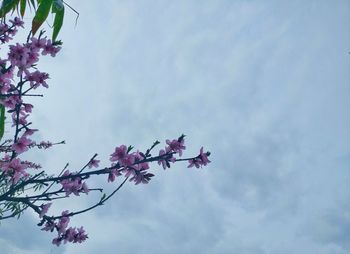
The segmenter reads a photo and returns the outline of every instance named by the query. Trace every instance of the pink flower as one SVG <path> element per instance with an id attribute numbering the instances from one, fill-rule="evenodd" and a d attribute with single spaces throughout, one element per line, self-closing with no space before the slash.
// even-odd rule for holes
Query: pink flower
<path id="1" fill-rule="evenodd" d="M 209 155 L 210 157 L 210 152 L 203 153 L 203 147 L 201 147 L 200 152 L 200 153 L 197 157 L 190 160 L 189 159 L 189 163 L 188 168 L 190 168 L 194 166 L 197 168 L 204 166 L 211 162 L 208 158 Z"/>
<path id="2" fill-rule="evenodd" d="M 15 109 L 16 105 L 21 103 L 22 102 L 19 96 L 17 95 L 11 95 L 4 99 L 3 100 L 2 104 L 6 107 L 10 109 Z"/>
<path id="3" fill-rule="evenodd" d="M 31 129 L 27 128 L 23 135 L 24 136 L 30 136 L 34 134 L 34 132 L 38 131 L 38 129 Z"/>
<path id="4" fill-rule="evenodd" d="M 45 47 L 47 40 L 45 38 L 39 39 L 32 37 L 31 40 L 30 46 L 32 50 L 37 51 L 38 51 L 43 48 Z"/>
<path id="5" fill-rule="evenodd" d="M 199 168 L 201 166 L 200 162 L 201 161 L 196 158 L 193 159 L 189 160 L 189 163 L 188 168 L 190 168 L 194 166 L 197 168 Z"/>
<path id="6" fill-rule="evenodd" d="M 34 88 L 35 89 L 41 85 L 46 88 L 48 88 L 48 83 L 47 85 L 46 81 L 49 77 L 49 75 L 48 74 L 43 72 L 35 71 L 36 72 L 29 73 L 26 75 L 26 79 L 30 82 L 30 86 Z"/>
<path id="7" fill-rule="evenodd" d="M 30 49 L 18 43 L 15 44 L 17 45 L 10 45 L 10 51 L 8 54 L 8 60 L 12 63 L 10 64 L 16 66 L 20 67 L 24 67 L 27 65 L 27 61 L 29 56 Z"/>
<path id="8" fill-rule="evenodd" d="M 97 160 L 93 159 L 89 161 L 91 162 L 88 163 L 88 167 L 90 168 L 94 167 L 97 168 L 99 165 L 100 160 Z"/>
<path id="9" fill-rule="evenodd" d="M 41 205 L 41 211 L 39 217 L 42 218 L 48 211 L 48 210 L 52 204 L 53 203 L 49 203 Z"/>
<path id="10" fill-rule="evenodd" d="M 135 155 L 133 154 L 127 154 L 124 158 L 119 160 L 120 164 L 123 166 L 132 166 L 134 164 L 135 160 Z"/>
<path id="11" fill-rule="evenodd" d="M 23 135 L 22 137 L 17 140 L 17 142 L 12 145 L 12 149 L 15 150 L 17 154 L 23 153 L 23 152 L 28 150 L 29 149 L 29 145 L 33 142 L 30 139 L 26 138 L 27 137 Z"/>
<path id="12" fill-rule="evenodd" d="M 152 179 L 150 178 L 154 176 L 154 174 L 146 172 L 147 171 L 136 171 L 136 174 L 128 181 L 134 181 L 135 183 L 135 185 L 137 185 L 141 183 L 146 184 Z"/>
<path id="13" fill-rule="evenodd" d="M 158 162 L 159 165 L 163 165 L 162 166 L 164 170 L 167 168 L 167 161 L 164 159 L 159 159 Z M 159 152 L 159 156 L 162 156 L 166 154 L 165 150 L 161 149 Z M 170 168 L 170 165 L 169 166 Z"/>
<path id="14" fill-rule="evenodd" d="M 86 240 L 88 237 L 83 228 L 84 227 L 77 228 L 79 229 L 70 227 L 66 231 L 63 235 L 64 243 L 71 242 L 76 243 L 80 243 Z"/>
<path id="15" fill-rule="evenodd" d="M 12 115 L 12 122 L 13 122 L 12 126 L 16 126 L 17 121 L 19 125 L 26 125 L 28 123 L 26 119 L 29 115 L 30 114 L 26 114 L 22 112 L 23 113 L 19 115 L 21 116 L 17 119 L 17 115 L 15 111 Z"/>
<path id="16" fill-rule="evenodd" d="M 67 229 L 64 234 L 64 243 L 67 243 L 67 241 L 69 242 L 73 242 L 74 240 L 75 234 L 76 234 L 75 230 L 76 229 L 71 227 Z"/>
<path id="17" fill-rule="evenodd" d="M 68 216 L 66 216 L 70 213 L 69 212 L 68 210 L 64 211 L 63 211 L 61 215 L 64 216 L 60 218 L 58 223 L 57 225 L 58 229 L 58 233 L 61 234 L 64 232 L 68 225 L 70 220 Z"/>
<path id="18" fill-rule="evenodd" d="M 199 158 L 201 159 L 203 167 L 204 166 L 208 165 L 207 164 L 211 162 L 208 158 L 209 155 L 210 157 L 210 152 L 205 152 L 204 154 L 203 150 L 203 146 L 202 148 L 201 146 Z"/>
<path id="19" fill-rule="evenodd" d="M 13 25 L 18 27 L 19 26 L 23 28 L 24 28 L 24 22 L 20 19 L 17 17 L 15 17 L 14 20 L 10 20 L 10 21 Z"/>
<path id="20" fill-rule="evenodd" d="M 57 237 L 52 240 L 52 244 L 55 244 L 56 246 L 60 246 L 60 245 L 62 241 L 62 239 L 58 237 Z"/>
<path id="21" fill-rule="evenodd" d="M 7 71 L 7 72 L 4 73 L 0 72 L 0 84 L 2 85 L 1 92 L 3 94 L 7 93 L 10 88 L 10 86 L 12 82 L 13 78 L 13 72 L 14 68 L 12 68 Z M 5 68 L 5 66 L 2 67 Z M 2 59 L 1 61 L 3 61 Z M 0 64 L 1 66 L 1 62 Z"/>
<path id="22" fill-rule="evenodd" d="M 144 155 L 143 157 L 142 155 L 138 150 L 134 155 L 135 160 L 134 164 L 135 162 L 134 168 L 137 170 L 146 170 L 150 168 L 148 162 L 144 162 L 140 163 L 139 161 L 141 161 L 145 159 Z"/>
<path id="23" fill-rule="evenodd" d="M 38 54 L 37 50 L 30 48 L 30 47 L 28 44 L 27 47 L 31 50 L 28 53 L 27 61 L 26 63 L 26 67 L 29 67 L 35 64 L 39 59 L 39 52 Z"/>
<path id="24" fill-rule="evenodd" d="M 116 147 L 115 150 L 116 151 L 112 154 L 111 155 L 110 161 L 117 161 L 119 162 L 121 166 L 130 166 L 134 164 L 136 157 L 136 155 L 134 154 L 128 154 L 128 148 L 124 145 L 119 146 L 121 147 Z"/>
<path id="25" fill-rule="evenodd" d="M 23 108 L 26 113 L 31 113 L 32 111 L 33 105 L 28 103 L 22 103 L 22 106 L 25 108 Z"/>
<path id="26" fill-rule="evenodd" d="M 61 180 L 60 183 L 67 196 L 68 196 L 72 193 L 77 196 L 79 196 L 79 193 L 82 192 L 88 194 L 89 190 L 85 182 L 81 182 L 83 181 L 79 178 L 81 177 L 74 177 L 74 175 L 73 174 L 72 178 L 69 178 Z M 72 174 L 68 171 L 70 170 L 66 170 L 63 175 L 63 176 L 67 176 Z"/>
<path id="27" fill-rule="evenodd" d="M 23 177 L 28 177 L 29 175 L 26 171 L 25 173 L 26 166 L 27 165 L 23 164 L 19 158 L 15 158 L 10 161 L 4 162 L 3 161 L 0 165 L 3 172 L 8 175 L 9 174 L 11 175 L 11 179 L 13 183 L 17 183 L 20 178 Z"/>
<path id="28" fill-rule="evenodd" d="M 163 166 L 164 171 L 166 168 L 170 168 L 170 162 L 174 163 L 176 160 L 176 158 L 170 153 L 171 151 L 169 147 L 166 147 L 166 150 L 161 149 L 159 152 L 159 157 L 161 157 L 162 158 L 158 159 L 158 164 Z"/>
<path id="29" fill-rule="evenodd" d="M 122 170 L 123 173 L 125 173 L 125 176 L 126 178 L 130 176 L 131 175 L 136 175 L 136 172 L 134 168 L 130 167 L 124 167 Z"/>
<path id="30" fill-rule="evenodd" d="M 124 145 L 119 146 L 121 147 L 116 147 L 115 150 L 115 152 L 111 154 L 111 156 L 110 161 L 118 161 L 124 158 L 127 154 L 127 147 Z"/>
<path id="31" fill-rule="evenodd" d="M 114 182 L 116 177 L 120 176 L 122 174 L 116 169 L 112 169 L 109 174 L 108 177 L 108 182 Z"/>
<path id="32" fill-rule="evenodd" d="M 41 230 L 46 231 L 50 231 L 52 232 L 55 228 L 56 224 L 51 222 L 46 222 L 44 226 Z"/>
<path id="33" fill-rule="evenodd" d="M 52 40 L 47 40 L 42 52 L 42 55 L 46 55 L 49 54 L 53 57 L 55 57 L 58 52 L 59 52 L 61 48 L 56 46 L 54 46 L 54 44 L 50 41 Z"/>
<path id="34" fill-rule="evenodd" d="M 84 241 L 88 238 L 88 235 L 86 234 L 84 229 L 82 228 L 84 227 L 81 227 L 77 229 L 77 233 L 74 238 L 74 242 L 76 242 L 80 243 Z"/>
<path id="35" fill-rule="evenodd" d="M 184 134 L 177 139 L 177 140 L 175 139 L 171 141 L 170 140 L 166 140 L 167 145 L 168 143 L 168 148 L 172 151 L 179 154 L 179 156 L 182 156 L 182 151 L 185 150 L 186 147 L 184 145 Z"/>
<path id="36" fill-rule="evenodd" d="M 83 182 L 82 186 L 81 187 L 81 192 L 82 192 L 86 194 L 88 194 L 90 190 L 89 189 L 86 183 L 87 182 Z"/>

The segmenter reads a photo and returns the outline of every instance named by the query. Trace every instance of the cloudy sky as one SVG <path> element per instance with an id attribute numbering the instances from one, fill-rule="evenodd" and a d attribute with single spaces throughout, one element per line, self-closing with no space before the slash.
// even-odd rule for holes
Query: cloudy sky
<path id="1" fill-rule="evenodd" d="M 35 109 L 32 117 L 35 127 L 40 128 L 40 138 L 55 141 L 66 140 L 67 144 L 47 151 L 27 155 L 45 166 L 49 172 L 59 172 L 68 161 L 72 170 L 82 166 L 96 151 L 104 165 L 108 165 L 108 158 L 116 145 L 129 144 L 144 150 L 157 139 L 161 141 L 186 133 L 187 155 L 196 155 L 202 145 L 212 152 L 210 166 L 199 170 L 187 168 L 187 164 L 179 164 L 166 171 L 154 165 L 156 176 L 149 185 L 140 186 L 126 185 L 107 205 L 73 219 L 72 225 L 84 225 L 89 234 L 88 242 L 80 245 L 51 246 L 53 235 L 43 232 L 36 226 L 38 217 L 29 211 L 19 220 L 9 220 L 2 223 L 0 229 L 0 253 L 42 254 L 51 253 L 71 254 L 80 253 L 142 253 L 295 254 L 343 254 L 350 253 L 350 113 L 350 1 L 239 1 L 227 0 L 197 1 L 193 0 L 165 1 L 75 1 L 69 2 L 80 14 L 77 26 L 74 25 L 75 14 L 67 9 L 65 23 L 60 36 L 64 43 L 63 51 L 55 58 L 45 58 L 40 62 L 41 69 L 50 72 L 50 86 L 43 99 L 35 99 Z M 97 200 L 99 196 L 93 194 L 54 205 L 52 211 L 72 210 L 85 207 Z M 90 186 L 113 187 L 102 178 L 89 182 Z"/>

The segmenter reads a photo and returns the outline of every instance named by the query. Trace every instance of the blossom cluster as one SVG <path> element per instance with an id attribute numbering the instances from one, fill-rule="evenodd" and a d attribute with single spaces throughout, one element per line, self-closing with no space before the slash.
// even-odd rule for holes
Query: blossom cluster
<path id="1" fill-rule="evenodd" d="M 68 196 L 72 193 L 77 196 L 79 196 L 79 193 L 82 192 L 88 194 L 89 190 L 87 184 L 81 180 L 82 179 L 78 176 L 72 176 L 72 178 L 69 178 L 61 180 L 60 183 L 62 186 L 62 188 L 67 196 Z M 73 175 L 68 171 L 70 170 L 66 170 L 63 175 L 63 177 Z"/>
<path id="2" fill-rule="evenodd" d="M 5 24 L 7 23 L 0 23 L 0 43 L 2 44 L 10 41 L 17 32 L 17 28 L 20 27 L 24 28 L 23 27 L 24 23 L 20 18 L 16 17 L 12 20 L 10 20 L 11 25 Z"/>
<path id="3" fill-rule="evenodd" d="M 67 211 L 63 211 L 60 217 L 57 222 L 50 220 L 47 221 L 42 229 L 42 230 L 47 231 L 52 231 L 56 230 L 58 234 L 58 236 L 53 239 L 52 243 L 58 246 L 63 242 L 64 243 L 70 242 L 75 243 L 81 243 L 87 239 L 88 237 L 83 227 L 78 228 L 74 227 L 68 227 L 69 221 L 70 223 L 70 218 L 68 217 L 69 213 L 68 209 Z M 49 205 L 48 203 L 45 208 L 41 208 L 46 212 Z"/>
<path id="4" fill-rule="evenodd" d="M 12 127 L 15 127 L 15 136 L 9 148 L 3 147 L 2 151 L 7 152 L 0 162 L 3 171 L 10 179 L 13 183 L 17 183 L 21 178 L 26 179 L 29 175 L 25 170 L 29 167 L 16 156 L 25 152 L 30 148 L 35 146 L 39 148 L 49 148 L 53 144 L 50 142 L 44 142 L 36 143 L 29 137 L 37 130 L 29 128 L 28 116 L 32 111 L 33 105 L 24 101 L 25 96 L 30 96 L 29 92 L 41 86 L 47 88 L 46 80 L 50 77 L 47 73 L 38 71 L 36 66 L 40 55 L 50 55 L 54 57 L 61 49 L 59 45 L 46 38 L 40 38 L 42 34 L 37 38 L 33 37 L 25 43 L 18 43 L 9 46 L 9 52 L 6 59 L 0 59 L 0 102 L 12 116 Z M 10 21 L 11 25 L 4 24 L 0 24 L 0 43 L 9 42 L 17 32 L 17 28 L 23 27 L 23 22 L 18 18 Z M 16 76 L 20 82 L 15 82 Z"/>

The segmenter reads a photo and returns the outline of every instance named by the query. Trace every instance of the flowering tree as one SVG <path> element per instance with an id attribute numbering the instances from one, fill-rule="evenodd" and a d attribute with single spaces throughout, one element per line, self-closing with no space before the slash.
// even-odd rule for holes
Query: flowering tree
<path id="1" fill-rule="evenodd" d="M 55 175 L 48 175 L 41 167 L 39 163 L 22 159 L 24 153 L 31 149 L 46 149 L 65 142 L 54 143 L 47 141 L 35 141 L 35 134 L 38 130 L 32 127 L 32 123 L 29 119 L 34 106 L 25 100 L 32 96 L 39 97 L 43 95 L 35 92 L 43 88 L 48 88 L 47 80 L 50 75 L 37 69 L 39 58 L 46 55 L 53 57 L 61 50 L 62 43 L 46 38 L 42 30 L 37 37 L 29 37 L 25 43 L 9 45 L 6 57 L 0 60 L 0 95 L 1 117 L 5 119 L 5 113 L 10 116 L 12 124 L 9 129 L 11 135 L 6 140 L 1 132 L 0 155 L 0 221 L 15 217 L 19 218 L 24 211 L 29 209 L 36 213 L 39 221 L 38 225 L 42 230 L 57 233 L 51 243 L 58 245 L 69 242 L 78 243 L 85 241 L 88 237 L 83 227 L 69 227 L 70 217 L 86 212 L 104 204 L 127 182 L 131 182 L 135 184 L 148 184 L 154 175 L 151 171 L 151 165 L 155 164 L 160 166 L 164 169 L 170 168 L 173 163 L 184 161 L 188 163 L 189 168 L 199 168 L 208 164 L 210 153 L 201 148 L 197 156 L 186 158 L 182 158 L 185 147 L 185 134 L 176 139 L 166 140 L 164 148 L 159 150 L 154 156 L 154 150 L 161 143 L 157 140 L 145 151 L 136 150 L 133 146 L 119 145 L 109 156 L 110 164 L 101 167 L 96 153 L 92 158 L 87 160 L 84 167 L 70 171 L 67 166 Z M 59 214 L 52 214 L 49 209 L 58 200 L 89 193 L 92 192 L 101 192 L 101 197 L 91 206 L 75 211 L 64 210 Z M 8 23 L 0 23 L 0 38 L 1 50 L 9 43 L 23 23 L 19 18 L 15 18 Z M 109 193 L 104 193 L 104 187 L 94 188 L 89 187 L 89 179 L 100 175 L 106 176 L 106 181 L 116 187 Z"/>

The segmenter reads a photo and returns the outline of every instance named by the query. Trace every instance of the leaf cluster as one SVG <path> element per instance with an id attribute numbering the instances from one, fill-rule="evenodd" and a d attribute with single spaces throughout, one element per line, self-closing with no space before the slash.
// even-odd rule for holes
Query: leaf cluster
<path id="1" fill-rule="evenodd" d="M 64 15 L 65 9 L 65 4 L 63 0 L 3 0 L 1 5 L 0 12 L 0 18 L 4 19 L 9 12 L 11 15 L 16 11 L 23 18 L 26 12 L 27 7 L 35 10 L 35 14 L 32 23 L 31 31 L 32 35 L 36 35 L 35 34 L 46 20 L 51 12 L 54 17 L 53 30 L 52 37 L 52 41 L 56 41 L 58 35 L 60 31 L 63 24 Z"/>

